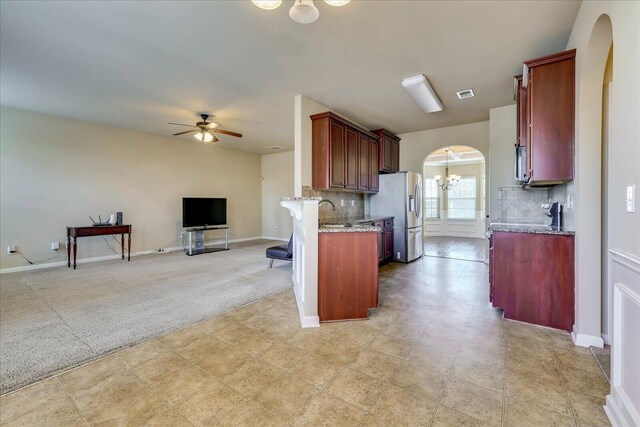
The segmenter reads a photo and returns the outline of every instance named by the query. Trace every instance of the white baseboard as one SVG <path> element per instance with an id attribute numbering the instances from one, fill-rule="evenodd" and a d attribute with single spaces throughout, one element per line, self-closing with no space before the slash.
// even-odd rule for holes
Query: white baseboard
<path id="1" fill-rule="evenodd" d="M 604 348 L 604 342 L 602 337 L 576 333 L 574 330 L 571 334 L 574 345 L 585 347 L 591 347 L 591 346 L 600 348 Z"/>
<path id="2" fill-rule="evenodd" d="M 266 236 L 262 236 L 261 239 L 270 240 L 282 241 L 287 242 L 289 241 L 289 238 L 274 237 Z"/>
<path id="3" fill-rule="evenodd" d="M 303 303 L 298 293 L 297 287 L 295 284 L 295 280 L 293 277 L 294 285 L 294 292 L 298 308 L 301 326 L 303 328 L 307 328 L 318 327 L 320 326 L 319 321 L 319 316 L 306 316 L 302 313 L 304 313 Z"/>
<path id="4" fill-rule="evenodd" d="M 619 394 L 617 388 L 612 388 L 611 394 L 607 395 L 604 410 L 613 427 L 625 427 L 640 426 L 640 416 L 633 407 L 627 396 L 623 392 Z"/>
<path id="5" fill-rule="evenodd" d="M 0 275 L 3 274 L 21 272 L 46 268 L 58 267 L 67 265 L 67 260 L 47 263 L 30 265 L 0 269 Z M 76 263 L 81 264 L 120 259 L 121 255 L 114 254 L 105 256 L 86 258 L 81 258 L 77 259 Z M 177 247 L 164 248 L 164 252 L 159 253 L 154 250 L 150 250 L 134 252 L 131 253 L 131 257 L 134 257 L 142 255 L 156 254 L 161 255 L 161 254 L 185 249 L 181 246 Z M 256 237 L 253 237 L 237 239 L 230 239 L 228 243 L 234 243 L 262 239 L 261 235 Z M 224 239 L 219 242 L 214 243 L 219 244 L 224 243 Z"/>

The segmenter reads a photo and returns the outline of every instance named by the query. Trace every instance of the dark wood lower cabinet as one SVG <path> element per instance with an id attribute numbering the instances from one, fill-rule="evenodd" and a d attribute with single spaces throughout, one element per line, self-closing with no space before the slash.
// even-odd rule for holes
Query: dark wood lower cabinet
<path id="1" fill-rule="evenodd" d="M 330 321 L 356 319 L 367 319 L 369 310 L 378 306 L 378 265 L 377 232 L 339 232 L 337 233 L 318 233 L 318 310 L 320 321 Z"/>
<path id="2" fill-rule="evenodd" d="M 490 298 L 494 307 L 503 308 L 505 318 L 564 330 L 571 331 L 574 323 L 574 236 L 546 234 L 495 232 L 491 236 L 490 253 Z"/>
<path id="3" fill-rule="evenodd" d="M 393 219 L 387 219 L 374 222 L 370 225 L 381 228 L 381 230 L 378 234 L 378 260 L 381 265 L 393 259 L 394 241 Z"/>

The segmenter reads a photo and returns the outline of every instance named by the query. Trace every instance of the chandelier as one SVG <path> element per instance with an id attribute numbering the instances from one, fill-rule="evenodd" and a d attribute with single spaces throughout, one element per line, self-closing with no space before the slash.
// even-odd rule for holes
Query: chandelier
<path id="1" fill-rule="evenodd" d="M 313 23 L 319 18 L 319 11 L 315 6 L 313 0 L 295 0 L 294 5 L 290 8 L 289 13 L 290 17 L 296 22 L 303 24 Z M 252 3 L 262 9 L 271 10 L 278 8 L 281 4 L 283 0 L 252 0 Z M 351 0 L 323 0 L 328 4 L 332 6 L 342 6 L 347 4 Z"/>
<path id="2" fill-rule="evenodd" d="M 452 189 L 452 187 L 458 184 L 461 178 L 461 176 L 454 174 L 449 175 L 448 161 L 449 153 L 450 149 L 445 149 L 445 160 L 446 164 L 445 171 L 445 176 L 438 175 L 434 176 L 434 178 L 443 191 L 447 191 Z"/>

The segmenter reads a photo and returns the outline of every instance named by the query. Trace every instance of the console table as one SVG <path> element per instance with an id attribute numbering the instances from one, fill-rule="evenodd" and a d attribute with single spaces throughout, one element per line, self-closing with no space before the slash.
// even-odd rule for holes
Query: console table
<path id="1" fill-rule="evenodd" d="M 221 251 L 229 250 L 228 241 L 228 234 L 229 226 L 206 226 L 208 227 L 186 229 L 187 235 L 187 243 L 186 254 L 190 256 L 200 254 Z M 224 248 L 216 247 L 206 247 L 204 232 L 210 230 L 225 230 L 224 244 Z"/>
<path id="2" fill-rule="evenodd" d="M 67 245 L 68 267 L 71 267 L 71 251 L 73 246 L 73 268 L 76 269 L 77 238 L 82 237 L 113 235 L 121 234 L 121 239 L 122 259 L 124 260 L 125 256 L 124 245 L 124 235 L 128 233 L 128 261 L 130 261 L 131 235 L 132 225 L 114 225 L 112 226 L 91 226 L 67 227 Z"/>

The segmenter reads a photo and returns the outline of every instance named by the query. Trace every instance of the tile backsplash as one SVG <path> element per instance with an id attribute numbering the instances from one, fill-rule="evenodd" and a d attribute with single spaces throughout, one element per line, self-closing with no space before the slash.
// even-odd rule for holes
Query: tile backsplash
<path id="1" fill-rule="evenodd" d="M 550 199 L 550 194 L 548 189 L 529 189 L 525 190 L 520 187 L 499 187 L 498 192 L 498 210 L 500 215 L 500 219 L 506 222 L 512 222 L 525 221 L 535 223 L 545 224 L 549 222 L 549 218 L 545 215 L 544 211 L 541 207 L 541 204 L 549 203 Z"/>
<path id="2" fill-rule="evenodd" d="M 329 204 L 324 203 L 319 206 L 319 220 L 324 220 L 348 218 L 356 218 L 364 216 L 364 195 L 359 193 L 343 192 L 316 190 L 308 186 L 302 186 L 302 197 L 322 197 L 323 200 L 329 200 L 334 203 L 336 208 L 335 212 Z M 344 200 L 344 206 L 341 206 L 341 200 Z"/>

